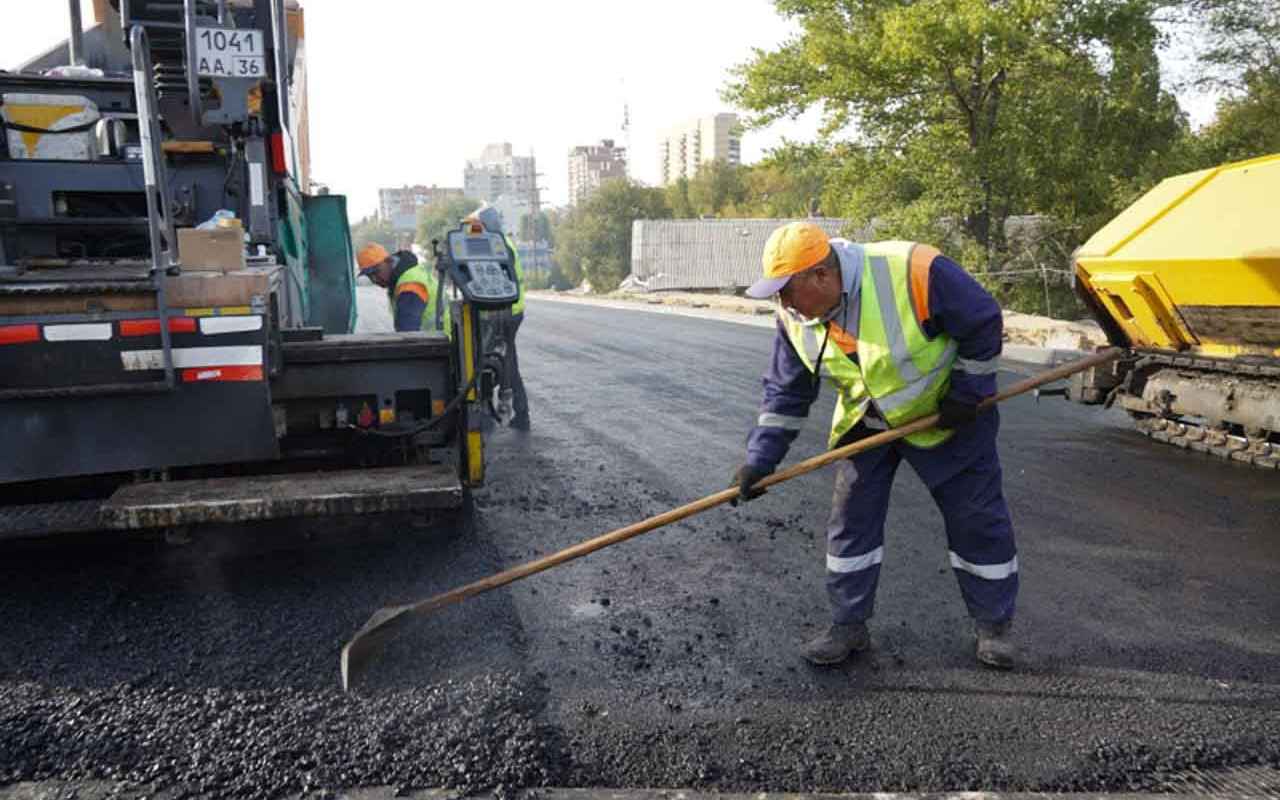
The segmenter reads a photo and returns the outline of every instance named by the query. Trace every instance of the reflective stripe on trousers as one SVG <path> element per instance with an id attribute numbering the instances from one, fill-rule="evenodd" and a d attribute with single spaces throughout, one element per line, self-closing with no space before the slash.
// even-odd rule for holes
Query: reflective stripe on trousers
<path id="1" fill-rule="evenodd" d="M 838 462 L 831 511 L 827 528 L 827 572 L 826 585 L 834 621 L 841 624 L 866 620 L 872 616 L 883 554 L 883 532 L 889 492 L 892 482 L 892 470 L 885 474 L 878 460 L 854 458 Z M 863 462 L 863 472 L 858 466 Z"/>
<path id="2" fill-rule="evenodd" d="M 827 554 L 827 567 L 828 571 L 847 574 L 868 569 L 881 563 L 883 556 L 883 545 L 869 552 L 861 555 L 844 557 Z"/>
<path id="3" fill-rule="evenodd" d="M 985 622 L 1002 622 L 1014 616 L 1019 580 L 1014 534 L 1002 493 L 1000 465 L 995 447 L 998 415 L 993 411 L 934 449 L 920 449 L 898 442 L 839 462 L 827 532 L 827 588 L 834 621 L 841 624 L 871 618 L 884 550 L 884 528 L 892 485 L 899 463 L 905 458 L 925 483 L 943 516 L 949 551 L 948 556 L 970 616 Z"/>
<path id="4" fill-rule="evenodd" d="M 995 374 L 999 368 L 999 357 L 990 359 L 980 360 L 958 358 L 955 363 L 955 368 L 968 374 L 973 375 L 984 375 Z"/>
<path id="5" fill-rule="evenodd" d="M 797 431 L 801 430 L 806 419 L 805 417 L 797 417 L 785 415 L 773 412 L 762 412 L 757 419 L 757 426 L 762 427 L 772 427 L 792 431 Z"/>
<path id="6" fill-rule="evenodd" d="M 949 555 L 952 568 L 965 572 L 985 580 L 1004 580 L 1017 573 L 1018 569 L 1017 556 L 1007 561 L 995 564 L 977 564 L 969 562 L 953 551 L 949 551 Z"/>

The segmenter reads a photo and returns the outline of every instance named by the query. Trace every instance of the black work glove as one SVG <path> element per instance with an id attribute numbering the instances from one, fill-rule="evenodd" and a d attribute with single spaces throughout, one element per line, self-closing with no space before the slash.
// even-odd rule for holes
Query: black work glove
<path id="1" fill-rule="evenodd" d="M 739 491 L 738 496 L 730 501 L 731 505 L 735 507 L 742 503 L 755 499 L 765 494 L 767 490 L 753 488 L 760 480 L 766 477 L 769 473 L 745 464 L 736 470 L 733 476 L 733 485 L 737 487 Z"/>
<path id="2" fill-rule="evenodd" d="M 419 261 L 417 257 L 412 251 L 406 250 L 400 250 L 393 254 L 397 262 L 397 268 L 403 268 L 407 269 L 417 265 Z"/>
<path id="3" fill-rule="evenodd" d="M 941 418 L 936 427 L 947 429 L 957 429 L 968 425 L 975 421 L 978 413 L 978 407 L 976 403 L 971 403 L 960 400 L 951 395 L 947 395 L 939 403 L 939 414 Z"/>

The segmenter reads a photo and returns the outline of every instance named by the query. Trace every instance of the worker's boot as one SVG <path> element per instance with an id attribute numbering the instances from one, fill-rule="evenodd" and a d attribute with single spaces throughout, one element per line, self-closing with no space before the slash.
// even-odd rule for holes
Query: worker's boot
<path id="1" fill-rule="evenodd" d="M 870 637 L 865 621 L 845 624 L 832 624 L 826 633 L 804 644 L 801 649 L 801 653 L 805 659 L 816 665 L 832 665 L 841 663 L 854 653 L 867 650 L 870 645 Z"/>
<path id="2" fill-rule="evenodd" d="M 512 419 L 509 427 L 518 431 L 529 431 L 531 427 L 530 420 L 528 413 L 518 414 Z"/>
<path id="3" fill-rule="evenodd" d="M 981 664 L 997 669 L 1008 670 L 1015 667 L 1017 652 L 1011 638 L 1012 620 L 1001 623 L 976 622 L 976 657 Z"/>

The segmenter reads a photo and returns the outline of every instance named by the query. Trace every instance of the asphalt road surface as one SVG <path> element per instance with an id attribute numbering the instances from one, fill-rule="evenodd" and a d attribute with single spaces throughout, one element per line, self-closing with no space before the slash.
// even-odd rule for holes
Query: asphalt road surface
<path id="1" fill-rule="evenodd" d="M 1242 768 L 1280 768 L 1280 477 L 1164 446 L 1136 435 L 1118 413 L 1020 397 L 1003 407 L 1001 443 L 1007 494 L 1019 538 L 1023 588 L 1016 630 L 1025 665 L 1011 675 L 983 670 L 973 660 L 971 630 L 949 567 L 940 517 L 922 484 L 904 467 L 894 491 L 871 651 L 841 667 L 815 670 L 799 659 L 795 646 L 827 625 L 822 531 L 832 490 L 829 471 L 792 482 L 741 509 L 721 508 L 423 619 L 395 640 L 353 696 L 337 692 L 338 648 L 377 606 L 430 595 L 725 487 L 754 417 L 771 331 L 716 321 L 532 300 L 519 345 L 534 420 L 532 434 L 498 431 L 491 439 L 488 486 L 477 494 L 474 525 L 396 518 L 315 521 L 203 532 L 188 546 L 104 535 L 0 548 L 0 784 L 39 780 L 104 781 L 127 792 L 262 797 L 375 785 L 406 789 L 439 785 L 508 795 L 536 786 L 695 787 L 725 791 L 1064 790 L 1178 789 L 1193 775 Z M 791 453 L 795 459 L 822 449 L 829 391 Z"/>

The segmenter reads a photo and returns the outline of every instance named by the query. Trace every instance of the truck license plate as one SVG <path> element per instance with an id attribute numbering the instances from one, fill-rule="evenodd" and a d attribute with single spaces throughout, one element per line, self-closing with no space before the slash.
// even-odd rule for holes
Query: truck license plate
<path id="1" fill-rule="evenodd" d="M 239 30 L 200 27 L 196 32 L 197 74 L 203 77 L 256 79 L 266 77 L 264 32 L 255 29 Z"/>

